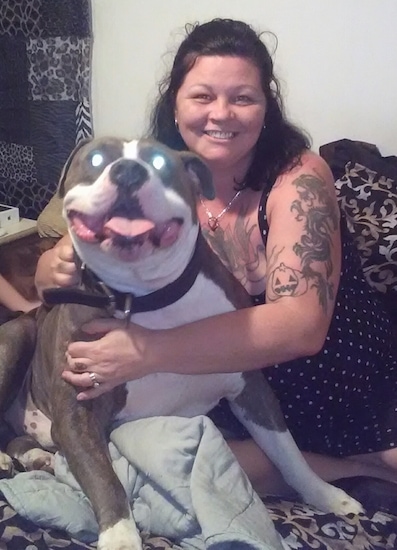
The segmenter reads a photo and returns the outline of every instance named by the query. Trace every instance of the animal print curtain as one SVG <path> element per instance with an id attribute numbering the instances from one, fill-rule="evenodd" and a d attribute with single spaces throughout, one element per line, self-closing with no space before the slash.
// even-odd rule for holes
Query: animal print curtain
<path id="1" fill-rule="evenodd" d="M 92 134 L 90 103 L 90 81 L 92 40 L 90 0 L 0 0 L 0 203 L 19 207 L 21 216 L 36 219 L 55 191 L 63 164 L 77 141 Z"/>

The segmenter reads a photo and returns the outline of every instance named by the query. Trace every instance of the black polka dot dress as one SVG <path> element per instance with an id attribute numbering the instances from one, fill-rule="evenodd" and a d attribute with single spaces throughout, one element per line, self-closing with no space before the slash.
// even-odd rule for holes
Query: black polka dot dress
<path id="1" fill-rule="evenodd" d="M 264 374 L 278 397 L 288 426 L 301 450 L 337 456 L 345 456 L 389 449 L 397 446 L 397 343 L 393 341 L 391 322 L 374 292 L 364 278 L 357 250 L 343 221 L 342 271 L 333 319 L 323 348 L 317 355 L 298 359 L 264 369 Z M 260 228 L 265 242 L 267 237 L 267 221 L 263 207 L 259 213 Z"/>

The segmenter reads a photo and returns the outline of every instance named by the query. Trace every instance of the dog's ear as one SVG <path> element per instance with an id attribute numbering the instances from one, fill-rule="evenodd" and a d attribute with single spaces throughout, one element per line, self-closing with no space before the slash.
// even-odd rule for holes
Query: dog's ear
<path id="1" fill-rule="evenodd" d="M 198 191 L 200 193 L 208 200 L 213 200 L 215 197 L 215 187 L 214 189 L 212 174 L 209 168 L 206 164 L 200 157 L 193 153 L 185 151 L 181 151 L 180 154 L 181 159 L 184 164 L 186 169 L 189 173 L 197 185 Z"/>
<path id="2" fill-rule="evenodd" d="M 57 192 L 60 198 L 62 198 L 65 196 L 66 192 L 65 184 L 68 172 L 70 168 L 72 162 L 76 154 L 81 148 L 92 140 L 92 138 L 85 138 L 80 141 L 75 147 L 69 156 L 62 170 L 58 186 Z"/>

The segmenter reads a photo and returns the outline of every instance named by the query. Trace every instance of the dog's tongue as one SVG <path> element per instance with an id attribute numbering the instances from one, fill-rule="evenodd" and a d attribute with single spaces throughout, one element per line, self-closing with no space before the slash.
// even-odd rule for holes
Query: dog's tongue
<path id="1" fill-rule="evenodd" d="M 155 225 L 152 221 L 145 219 L 139 219 L 129 220 L 125 218 L 119 217 L 113 217 L 106 223 L 104 227 L 109 230 L 120 235 L 127 237 L 135 237 L 143 234 L 149 231 L 155 227 Z"/>

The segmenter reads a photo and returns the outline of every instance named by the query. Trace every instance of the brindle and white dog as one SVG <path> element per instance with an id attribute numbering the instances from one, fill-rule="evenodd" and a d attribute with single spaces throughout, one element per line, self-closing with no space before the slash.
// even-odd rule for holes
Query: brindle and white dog
<path id="1" fill-rule="evenodd" d="M 360 512 L 361 506 L 339 489 L 325 483 L 310 470 L 287 429 L 277 401 L 260 372 L 202 375 L 153 374 L 127 383 L 92 401 L 83 403 L 76 400 L 76 389 L 61 379 L 60 374 L 66 367 L 65 351 L 69 341 L 84 338 L 79 327 L 89 319 L 115 312 L 126 314 L 135 323 L 155 329 L 165 329 L 251 305 L 249 296 L 213 253 L 201 235 L 196 210 L 198 193 L 211 200 L 214 194 L 210 172 L 204 163 L 192 153 L 173 151 L 161 144 L 148 140 L 126 141 L 114 138 L 101 138 L 79 145 L 69 159 L 60 183 L 60 192 L 64 197 L 64 214 L 76 252 L 85 266 L 84 287 L 78 299 L 101 308 L 72 304 L 39 308 L 35 319 L 26 315 L 0 327 L 0 399 L 4 400 L 13 368 L 30 360 L 30 396 L 35 404 L 51 421 L 51 433 L 42 434 L 40 442 L 44 447 L 58 447 L 67 459 L 71 470 L 92 503 L 100 528 L 98 548 L 102 550 L 137 550 L 142 546 L 125 493 L 114 473 L 109 459 L 106 437 L 112 420 L 123 421 L 158 415 L 177 415 L 191 417 L 209 412 L 224 396 L 228 399 L 233 411 L 259 445 L 280 469 L 286 481 L 308 502 L 323 510 L 343 514 Z"/>

